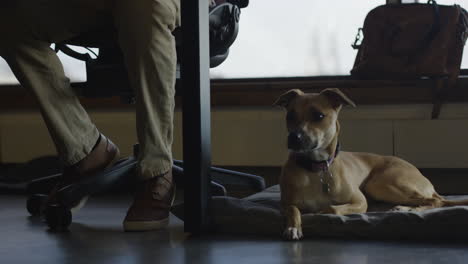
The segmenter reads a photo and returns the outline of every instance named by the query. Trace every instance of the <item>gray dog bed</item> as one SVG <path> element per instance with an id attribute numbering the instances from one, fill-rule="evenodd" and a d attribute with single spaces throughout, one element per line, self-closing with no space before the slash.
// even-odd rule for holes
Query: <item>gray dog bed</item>
<path id="1" fill-rule="evenodd" d="M 305 238 L 324 237 L 357 238 L 403 239 L 466 239 L 468 235 L 468 206 L 458 206 L 432 209 L 420 212 L 400 212 L 386 211 L 392 207 L 386 204 L 369 204 L 369 212 L 362 214 L 356 214 L 341 216 L 326 214 L 303 214 L 302 219 L 302 227 Z M 280 236 L 282 231 L 284 222 L 279 210 L 280 192 L 277 185 L 243 199 L 229 197 L 212 197 L 213 226 L 216 232 L 225 233 L 248 234 Z M 467 199 L 468 196 L 448 196 L 447 199 Z"/>

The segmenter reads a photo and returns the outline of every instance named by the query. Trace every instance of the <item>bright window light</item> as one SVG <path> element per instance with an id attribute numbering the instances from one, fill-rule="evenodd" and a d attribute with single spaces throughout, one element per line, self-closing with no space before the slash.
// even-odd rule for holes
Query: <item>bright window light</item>
<path id="1" fill-rule="evenodd" d="M 230 54 L 226 61 L 218 67 L 211 70 L 211 78 L 218 78 L 282 77 L 307 76 L 340 75 L 349 75 L 354 63 L 356 52 L 351 47 L 359 27 L 362 27 L 366 14 L 372 9 L 386 2 L 383 0 L 365 0 L 354 1 L 332 0 L 321 1 L 299 0 L 288 2 L 281 0 L 256 0 L 250 2 L 250 6 L 242 10 L 240 22 L 240 31 L 237 39 L 230 50 Z M 437 0 L 438 4 L 450 5 L 457 4 L 468 9 L 468 0 Z M 468 68 L 468 50 L 465 51 L 461 68 Z M 427 3 L 425 0 L 419 3 Z"/>
<path id="2" fill-rule="evenodd" d="M 386 0 L 364 0 L 354 1 L 332 0 L 321 1 L 301 0 L 290 2 L 282 0 L 256 0 L 250 2 L 249 6 L 242 10 L 239 35 L 236 41 L 230 49 L 230 54 L 226 61 L 218 67 L 211 70 L 211 78 L 234 78 L 279 77 L 341 75 L 348 75 L 353 65 L 356 53 L 351 47 L 359 27 L 362 27 L 366 14 L 372 9 L 379 5 L 384 4 Z M 63 54 L 58 54 L 64 65 L 67 76 L 74 82 L 81 82 L 86 80 L 85 67 L 84 63 Z M 4 61 L 0 59 L 0 84 L 14 84 L 18 82 Z M 451 5 L 455 3 L 468 9 L 468 0 L 437 0 L 439 4 Z M 462 68 L 468 68 L 468 50 L 463 55 Z"/>

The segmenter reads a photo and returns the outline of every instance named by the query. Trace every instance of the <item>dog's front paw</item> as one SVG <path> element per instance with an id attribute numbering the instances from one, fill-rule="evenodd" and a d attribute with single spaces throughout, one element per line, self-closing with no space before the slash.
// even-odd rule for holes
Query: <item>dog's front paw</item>
<path id="1" fill-rule="evenodd" d="M 300 240 L 303 236 L 301 228 L 289 227 L 288 227 L 284 230 L 283 234 L 283 238 L 287 240 Z"/>

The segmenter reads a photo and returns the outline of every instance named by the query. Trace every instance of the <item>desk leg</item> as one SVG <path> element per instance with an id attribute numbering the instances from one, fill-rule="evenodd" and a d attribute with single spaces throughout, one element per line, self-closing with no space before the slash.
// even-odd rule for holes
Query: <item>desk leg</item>
<path id="1" fill-rule="evenodd" d="M 194 234 L 200 234 L 209 227 L 209 208 L 208 204 L 210 195 L 209 185 L 211 181 L 209 171 L 211 164 L 211 141 L 210 98 L 209 59 L 209 45 L 208 0 L 181 0 L 182 45 L 181 70 L 183 114 L 183 147 L 185 191 L 185 231 Z"/>

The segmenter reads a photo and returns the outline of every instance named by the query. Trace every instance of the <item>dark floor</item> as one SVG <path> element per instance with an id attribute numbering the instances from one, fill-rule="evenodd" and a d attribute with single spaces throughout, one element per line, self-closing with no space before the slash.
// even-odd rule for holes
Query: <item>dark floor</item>
<path id="1" fill-rule="evenodd" d="M 275 237 L 229 236 L 213 235 L 201 238 L 193 238 L 183 232 L 183 222 L 173 216 L 169 229 L 164 231 L 141 233 L 122 233 L 121 223 L 131 199 L 127 196 L 102 196 L 91 199 L 86 206 L 75 217 L 68 233 L 54 233 L 48 230 L 41 220 L 29 217 L 24 207 L 25 197 L 21 195 L 3 194 L 0 198 L 0 264 L 24 263 L 49 263 L 113 263 L 233 263 L 237 264 L 250 263 L 338 263 L 468 263 L 468 244 L 437 244 L 426 242 L 389 242 L 309 239 L 299 242 L 285 242 Z"/>

